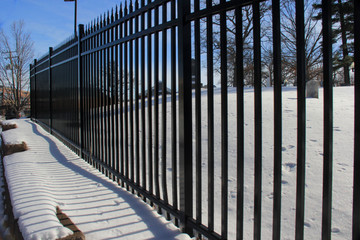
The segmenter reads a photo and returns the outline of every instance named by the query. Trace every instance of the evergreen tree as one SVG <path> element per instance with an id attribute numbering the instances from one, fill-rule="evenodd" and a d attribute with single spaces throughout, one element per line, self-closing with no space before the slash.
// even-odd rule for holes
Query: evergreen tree
<path id="1" fill-rule="evenodd" d="M 333 59 L 333 67 L 336 72 L 339 68 L 343 68 L 344 78 L 344 85 L 350 85 L 349 68 L 353 61 L 353 56 L 354 50 L 353 50 L 354 28 L 353 30 L 354 22 L 354 18 L 353 14 L 354 10 L 353 0 L 332 0 L 332 9 L 333 39 L 333 43 L 341 43 L 338 45 L 335 44 L 335 48 Z M 318 14 L 313 18 L 317 19 L 321 19 L 321 4 L 314 4 L 314 8 L 318 10 Z"/>

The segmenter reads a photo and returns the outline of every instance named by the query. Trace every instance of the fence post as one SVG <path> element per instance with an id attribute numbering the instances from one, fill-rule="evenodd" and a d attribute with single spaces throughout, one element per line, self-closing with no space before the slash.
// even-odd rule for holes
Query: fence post
<path id="1" fill-rule="evenodd" d="M 53 118 L 52 97 L 52 82 L 51 65 L 51 60 L 53 49 L 52 47 L 49 47 L 49 65 L 48 69 L 49 87 L 49 108 L 50 112 L 49 119 L 49 125 L 50 129 L 49 130 L 52 135 L 52 131 L 53 125 L 52 127 L 53 122 Z"/>
<path id="2" fill-rule="evenodd" d="M 84 34 L 84 25 L 79 23 L 78 28 L 78 102 L 79 120 L 78 118 L 79 124 L 79 139 L 80 153 L 80 157 L 83 158 L 83 107 L 82 103 L 83 101 L 82 90 L 83 86 L 82 79 L 82 69 L 81 52 L 82 48 L 81 47 L 81 38 Z"/>
<path id="3" fill-rule="evenodd" d="M 181 1 L 178 1 L 178 15 L 179 19 L 178 36 L 179 52 L 178 50 L 179 64 L 179 172 L 180 194 L 180 210 L 183 215 L 181 220 L 181 227 L 182 231 L 192 235 L 192 230 L 187 223 L 188 218 L 192 218 L 193 211 L 192 174 L 192 100 L 191 77 L 191 26 L 190 22 L 186 22 L 185 16 L 190 13 L 190 0 L 185 0 Z"/>
<path id="4" fill-rule="evenodd" d="M 37 86 L 36 75 L 36 71 L 37 59 L 34 59 L 34 68 L 33 72 L 34 76 L 33 80 L 34 82 L 34 114 L 33 119 L 34 117 L 36 121 L 37 119 Z"/>
<path id="5" fill-rule="evenodd" d="M 30 77 L 30 119 L 33 120 L 34 113 L 33 110 L 34 110 L 33 105 L 33 99 L 34 99 L 33 97 L 34 93 L 33 89 L 34 81 L 32 79 L 33 66 L 31 63 L 29 67 L 30 69 L 30 73 L 29 71 Z"/>
<path id="6" fill-rule="evenodd" d="M 354 134 L 354 156 L 353 195 L 353 208 L 352 231 L 352 239 L 360 239 L 360 227 L 359 229 L 360 221 L 360 151 L 359 147 L 360 143 L 360 60 L 360 31 L 354 31 L 354 64 L 355 69 L 354 82 L 355 101 Z M 354 29 L 359 29 L 360 25 L 360 10 L 359 12 L 360 5 L 360 1 L 354 1 Z"/>

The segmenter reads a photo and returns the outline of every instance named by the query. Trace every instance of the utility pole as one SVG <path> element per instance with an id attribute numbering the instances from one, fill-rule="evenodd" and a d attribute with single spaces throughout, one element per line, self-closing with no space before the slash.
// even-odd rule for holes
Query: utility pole
<path id="1" fill-rule="evenodd" d="M 74 35 L 77 36 L 77 0 L 63 0 L 66 2 L 73 2 L 75 3 L 74 12 Z"/>

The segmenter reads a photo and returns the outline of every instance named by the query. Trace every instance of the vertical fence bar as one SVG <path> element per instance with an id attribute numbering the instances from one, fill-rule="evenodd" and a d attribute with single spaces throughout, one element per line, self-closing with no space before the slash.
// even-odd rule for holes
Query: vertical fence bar
<path id="1" fill-rule="evenodd" d="M 87 81 L 87 111 L 87 116 L 88 140 L 86 151 L 89 153 L 87 160 L 88 163 L 91 164 L 92 154 L 92 127 L 91 100 L 92 99 L 91 92 L 92 94 L 91 87 L 91 79 L 92 81 L 91 74 L 92 67 L 91 58 L 91 54 L 87 54 L 86 59 L 87 57 L 87 76 L 88 74 Z M 87 47 L 86 51 L 87 51 L 92 48 L 91 47 L 91 38 L 87 39 Z M 89 24 L 87 27 L 86 35 L 88 35 L 91 31 Z"/>
<path id="2" fill-rule="evenodd" d="M 228 74 L 227 67 L 227 33 L 226 12 L 224 9 L 220 14 L 220 39 L 221 75 L 221 235 L 223 239 L 227 239 L 228 229 L 228 111 L 227 80 L 228 82 L 227 75 Z M 225 1 L 223 0 L 219 3 L 225 3 Z"/>
<path id="3" fill-rule="evenodd" d="M 89 132 L 88 141 L 88 145 L 87 150 L 89 154 L 88 161 L 89 164 L 92 164 L 92 157 L 93 145 L 92 137 L 93 139 L 92 114 L 92 66 L 93 68 L 92 61 L 92 54 L 87 54 L 88 70 L 87 69 L 88 75 L 88 80 L 87 78 L 88 86 L 88 90 L 87 88 L 88 95 L 87 104 L 87 108 L 88 120 L 87 118 L 88 124 L 88 134 Z M 87 50 L 93 49 L 92 48 L 92 38 L 87 39 Z M 88 25 L 87 35 L 91 33 L 91 26 Z"/>
<path id="4" fill-rule="evenodd" d="M 88 90 L 89 88 L 88 83 L 89 75 L 89 71 L 88 66 L 89 68 L 88 59 L 88 55 L 84 55 L 83 58 L 82 62 L 83 80 L 82 78 L 83 84 L 83 117 L 84 115 L 83 122 L 84 129 L 83 130 L 84 138 L 83 136 L 84 142 L 84 151 L 88 152 L 88 145 L 89 141 L 88 137 L 89 135 L 89 131 L 88 120 L 89 122 L 88 113 L 88 105 L 87 107 L 88 101 Z M 88 48 L 88 39 L 83 42 L 83 51 L 86 52 Z M 84 155 L 84 160 L 87 161 L 89 160 L 87 155 Z M 87 34 L 87 28 L 84 33 Z"/>
<path id="5" fill-rule="evenodd" d="M 102 51 L 103 55 L 102 62 L 102 82 L 103 80 L 102 89 L 103 89 L 102 94 L 102 108 L 103 116 L 102 120 L 103 128 L 102 132 L 103 136 L 103 143 L 104 145 L 102 146 L 104 153 L 102 160 L 103 164 L 106 166 L 108 162 L 108 152 L 109 148 L 108 139 L 108 129 L 107 131 L 108 125 L 107 127 L 108 113 L 108 80 L 108 48 L 104 47 Z M 102 32 L 103 39 L 102 44 L 103 46 L 107 44 L 107 40 L 108 30 L 106 30 Z M 107 24 L 107 20 L 106 13 L 104 13 L 103 24 L 104 28 Z M 108 176 L 108 172 L 106 168 L 102 168 L 106 176 Z"/>
<path id="6" fill-rule="evenodd" d="M 135 150 L 136 172 L 136 183 L 139 187 L 140 185 L 140 150 L 139 121 L 139 42 L 140 38 L 136 38 L 135 41 Z M 139 15 L 137 15 L 135 19 L 135 33 L 139 33 Z M 135 11 L 139 9 L 139 4 L 138 0 L 136 0 L 135 5 Z"/>
<path id="7" fill-rule="evenodd" d="M 93 148 L 94 155 L 97 159 L 99 157 L 98 152 L 99 145 L 98 142 L 98 134 L 99 136 L 98 129 L 98 93 L 97 76 L 98 64 L 97 59 L 98 53 L 96 50 L 93 54 L 93 103 L 94 124 L 93 122 L 94 128 L 94 144 L 93 142 L 94 150 Z M 97 46 L 97 35 L 95 34 L 93 38 L 93 48 L 95 49 Z M 94 18 L 93 28 L 93 32 L 97 31 L 96 21 Z M 94 162 L 94 167 L 97 167 L 97 163 Z"/>
<path id="8" fill-rule="evenodd" d="M 83 85 L 82 80 L 83 82 L 82 75 L 82 65 L 81 56 L 82 50 L 81 43 L 81 39 L 84 34 L 84 25 L 79 23 L 78 30 L 78 77 L 77 81 L 78 87 L 77 85 L 78 90 L 78 94 L 79 118 L 78 117 L 79 125 L 79 139 L 80 153 L 80 157 L 83 158 L 84 141 L 83 136 L 83 107 L 82 103 L 83 99 Z"/>
<path id="9" fill-rule="evenodd" d="M 107 73 L 107 49 L 105 46 L 102 51 L 102 104 L 102 114 L 103 112 L 102 122 L 103 130 L 102 128 L 103 139 L 103 143 L 104 145 L 102 146 L 103 150 L 103 156 L 102 161 L 106 166 L 107 162 L 108 147 L 107 140 L 107 118 L 108 120 L 107 113 L 107 78 L 108 80 Z M 102 32 L 102 46 L 106 45 L 107 41 L 107 32 L 106 30 Z M 106 14 L 104 13 L 102 25 L 104 28 L 107 24 L 106 23 Z M 106 176 L 107 176 L 108 172 L 105 167 L 103 170 Z"/>
<path id="10" fill-rule="evenodd" d="M 208 99 L 207 103 L 208 107 L 208 160 L 208 227 L 209 231 L 214 231 L 214 96 L 213 91 L 214 87 L 213 76 L 213 23 L 212 16 L 208 16 L 206 20 L 207 28 L 206 26 L 207 32 L 207 77 L 208 83 L 207 81 L 208 89 L 207 87 L 208 95 Z M 212 0 L 207 0 L 206 7 L 209 8 L 212 6 Z"/>
<path id="11" fill-rule="evenodd" d="M 104 114 L 105 112 L 104 121 L 104 126 L 105 130 L 104 134 L 105 138 L 105 157 L 104 161 L 106 166 L 109 166 L 110 160 L 111 146 L 110 142 L 111 138 L 110 125 L 110 110 L 109 112 L 110 105 L 109 93 L 110 71 L 110 64 L 109 66 L 110 60 L 109 56 L 110 54 L 110 50 L 107 46 L 104 50 L 104 104 Z M 107 45 L 109 43 L 109 39 L 110 35 L 109 33 L 110 29 L 107 29 L 104 34 L 104 45 Z M 109 13 L 108 11 L 107 15 L 104 26 L 110 25 L 109 24 Z M 106 176 L 109 176 L 109 173 L 107 169 L 106 172 Z"/>
<path id="12" fill-rule="evenodd" d="M 129 42 L 125 42 L 124 45 L 124 99 L 124 118 L 125 122 L 124 127 L 125 129 L 124 134 L 125 140 L 124 144 L 125 152 L 124 158 L 125 156 L 125 173 L 126 179 L 130 179 L 129 174 L 129 160 L 130 162 L 129 153 L 129 116 L 128 95 L 129 91 L 128 87 L 129 81 L 128 67 L 129 63 L 128 58 L 129 53 L 128 50 L 128 46 Z M 128 20 L 124 22 L 124 37 L 128 37 Z M 125 3 L 125 8 L 124 13 L 125 17 L 128 14 L 127 1 Z M 127 185 L 127 190 L 129 190 L 129 185 Z"/>
<path id="13" fill-rule="evenodd" d="M 95 102 L 96 94 L 95 89 L 96 91 L 95 78 L 95 67 L 96 69 L 95 57 L 96 53 L 94 51 L 90 56 L 90 61 L 91 67 L 90 74 L 91 98 L 90 96 L 91 105 L 90 103 L 91 111 L 91 128 L 92 133 L 91 144 L 91 148 L 90 153 L 92 158 L 96 156 L 96 120 L 96 107 Z M 94 35 L 91 39 L 90 44 L 90 48 L 93 49 L 95 48 L 95 37 Z M 90 33 L 94 33 L 94 24 L 95 23 L 91 22 L 91 28 Z M 95 168 L 95 163 L 93 160 L 92 163 L 91 163 Z"/>
<path id="14" fill-rule="evenodd" d="M 167 75 L 166 77 L 167 71 L 167 30 L 165 29 L 162 33 L 162 145 L 162 169 L 161 173 L 162 177 L 162 184 L 163 200 L 168 204 L 167 183 L 167 176 L 166 172 L 167 164 L 167 157 L 166 153 L 167 147 L 167 138 L 166 140 L 167 133 L 166 129 L 167 125 L 166 120 L 167 120 L 166 116 L 167 112 L 166 113 L 167 97 Z M 163 7 L 162 14 L 162 23 L 165 23 L 167 20 L 167 7 L 166 2 L 161 6 Z M 169 218 L 168 212 L 166 216 L 168 220 Z"/>
<path id="15" fill-rule="evenodd" d="M 159 32 L 155 32 L 154 37 L 154 126 L 155 135 L 154 142 L 154 166 L 155 194 L 158 199 L 160 197 L 159 180 Z M 156 7 L 154 16 L 155 20 L 155 26 L 159 26 L 159 9 L 160 8 Z"/>
<path id="16" fill-rule="evenodd" d="M 142 36 L 141 41 L 141 128 L 142 134 L 141 133 L 142 144 L 141 149 L 142 171 L 142 186 L 145 190 L 147 186 L 146 171 L 146 121 L 145 100 L 145 36 Z M 141 30 L 144 31 L 145 29 L 145 13 L 142 13 L 141 18 Z M 141 3 L 141 7 L 143 7 L 146 1 L 142 0 Z"/>
<path id="17" fill-rule="evenodd" d="M 34 84 L 34 90 L 35 88 L 34 95 L 34 116 L 33 116 L 36 120 L 38 119 L 37 108 L 37 94 L 38 96 L 37 89 L 36 72 L 37 59 L 34 59 L 33 68 L 34 68 L 33 70 L 34 80 L 33 78 Z"/>
<path id="18" fill-rule="evenodd" d="M 100 78 L 101 74 L 100 51 L 96 51 L 96 64 L 97 62 L 96 71 L 96 78 L 97 92 L 96 102 L 97 116 L 97 156 L 100 160 L 102 154 L 102 150 L 101 146 L 102 144 L 101 139 L 102 135 L 101 130 L 101 107 L 102 109 L 101 102 L 101 93 Z M 100 34 L 96 34 L 96 47 L 100 47 Z M 99 28 L 99 18 L 97 21 L 97 31 Z M 99 171 L 100 170 L 100 166 L 98 165 L 97 167 Z"/>
<path id="19" fill-rule="evenodd" d="M 177 164 L 177 129 L 176 125 L 177 121 L 177 113 L 176 108 L 177 104 L 176 93 L 176 73 L 177 75 L 176 66 L 176 28 L 175 26 L 171 28 L 171 131 L 172 129 L 171 138 L 171 147 L 172 151 L 171 155 L 172 175 L 172 186 L 173 208 L 178 210 L 178 192 L 177 169 L 178 171 Z M 171 0 L 171 19 L 174 20 L 176 12 L 176 4 L 175 0 Z M 177 219 L 175 224 L 178 225 Z"/>
<path id="20" fill-rule="evenodd" d="M 35 90 L 35 119 L 38 119 L 38 108 L 37 104 L 38 100 L 38 91 L 37 76 L 36 67 L 37 69 L 37 59 L 34 59 L 34 74 Z"/>
<path id="21" fill-rule="evenodd" d="M 260 24 L 260 5 L 259 1 L 254 1 L 252 6 L 253 6 L 253 20 L 254 54 L 254 107 L 255 105 L 254 114 L 254 125 L 255 129 L 254 146 L 255 151 L 254 154 L 255 157 L 254 162 L 255 179 L 254 188 L 255 186 L 254 195 L 254 239 L 261 240 L 261 213 L 262 171 L 262 101 L 261 96 L 262 92 L 261 71 L 261 47 Z"/>
<path id="22" fill-rule="evenodd" d="M 104 60 L 104 50 L 100 50 L 99 63 L 99 77 L 100 105 L 99 112 L 100 110 L 100 142 L 101 156 L 100 160 L 103 162 L 104 161 L 106 152 L 105 151 L 105 144 L 104 123 L 104 117 L 105 119 L 104 110 L 104 105 L 105 107 L 104 100 L 104 65 L 105 67 Z M 104 32 L 101 32 L 99 38 L 99 46 L 103 46 L 104 44 Z M 100 28 L 104 27 L 103 26 L 103 20 L 101 15 L 100 20 Z M 104 169 L 101 165 L 101 169 L 102 173 L 104 173 Z"/>
<path id="23" fill-rule="evenodd" d="M 274 184 L 273 189 L 274 187 L 273 216 L 273 240 L 280 240 L 281 234 L 281 195 L 282 163 L 282 87 L 281 64 L 281 43 L 280 20 L 280 0 L 272 0 L 272 6 L 273 34 L 273 52 L 274 74 Z"/>
<path id="24" fill-rule="evenodd" d="M 237 203 L 236 210 L 237 208 L 236 219 L 236 239 L 243 239 L 243 235 L 244 203 L 244 84 L 243 51 L 243 39 L 242 8 L 238 7 L 235 11 L 236 19 L 236 62 L 235 75 L 237 91 L 237 157 Z"/>
<path id="25" fill-rule="evenodd" d="M 115 109 L 115 119 L 116 149 L 116 157 L 115 168 L 117 173 L 120 173 L 120 157 L 121 151 L 119 131 L 120 131 L 119 120 L 119 114 L 121 114 L 119 111 L 119 44 L 115 44 L 115 51 L 114 55 L 115 61 Z M 118 24 L 115 28 L 115 40 L 116 42 L 119 38 L 119 26 Z M 115 21 L 119 20 L 118 9 L 116 5 L 115 16 Z"/>
<path id="26" fill-rule="evenodd" d="M 191 65 L 187 63 L 191 62 L 191 23 L 185 21 L 185 16 L 190 13 L 190 0 L 178 1 L 178 16 L 179 20 L 178 35 L 178 43 L 179 49 L 178 53 L 179 61 L 179 74 L 178 72 L 179 80 L 179 131 L 179 164 L 180 198 L 180 209 L 183 215 L 181 221 L 183 231 L 192 234 L 192 230 L 187 222 L 187 218 L 191 218 L 193 214 L 192 172 L 192 104 L 191 81 Z"/>
<path id="27" fill-rule="evenodd" d="M 298 109 L 297 115 L 298 113 L 297 125 L 298 129 L 297 136 L 297 172 L 296 195 L 296 225 L 295 234 L 296 240 L 303 239 L 304 231 L 304 213 L 305 191 L 305 141 L 306 131 L 305 90 L 306 79 L 305 64 L 305 48 L 304 25 L 304 0 L 296 0 L 296 39 L 297 53 L 296 51 L 297 59 L 297 89 L 298 99 L 297 103 Z"/>
<path id="28" fill-rule="evenodd" d="M 124 154 L 126 145 L 124 145 L 124 98 L 123 100 L 124 94 L 123 90 L 124 88 L 124 72 L 123 61 L 124 63 L 123 56 L 123 47 L 125 43 L 121 43 L 120 45 L 119 56 L 120 62 L 119 60 L 120 76 L 120 81 L 119 85 L 120 91 L 120 139 L 120 167 L 121 175 L 125 177 L 124 165 L 125 159 Z M 123 24 L 125 23 L 121 23 L 119 27 L 120 31 L 120 39 L 124 37 L 123 28 Z M 123 8 L 121 4 L 120 7 L 120 20 L 123 16 Z M 122 180 L 122 187 L 124 187 L 124 183 Z"/>
<path id="29" fill-rule="evenodd" d="M 355 85 L 354 89 L 355 99 L 355 115 L 354 124 L 355 122 L 354 131 L 354 177 L 353 186 L 353 205 L 352 238 L 353 240 L 360 239 L 360 183 L 360 127 L 360 32 L 357 30 L 360 29 L 360 2 L 355 0 L 354 3 L 354 46 L 355 72 L 354 81 Z"/>
<path id="30" fill-rule="evenodd" d="M 34 89 L 33 72 L 33 65 L 31 64 L 29 65 L 30 73 L 29 71 L 30 77 L 30 119 L 33 120 L 34 118 L 34 102 L 33 104 L 34 96 Z"/>
<path id="31" fill-rule="evenodd" d="M 108 156 L 107 165 L 111 170 L 112 156 L 113 151 L 112 142 L 112 120 L 111 122 L 112 116 L 112 96 L 111 92 L 112 80 L 112 67 L 111 50 L 111 46 L 107 47 L 107 119 L 107 132 Z M 112 28 L 107 29 L 107 44 L 111 43 L 111 33 Z M 108 26 L 111 22 L 111 17 L 109 12 L 108 10 L 107 17 L 107 24 Z M 109 175 L 110 177 L 110 172 Z"/>
<path id="32" fill-rule="evenodd" d="M 332 43 L 331 6 L 331 2 L 322 0 L 322 7 L 323 41 L 323 73 L 324 101 L 324 132 L 323 139 L 324 143 L 323 170 L 323 193 L 322 216 L 322 239 L 331 239 L 332 195 L 332 179 L 333 175 L 332 171 L 333 163 L 333 91 L 332 68 Z"/>
<path id="33" fill-rule="evenodd" d="M 50 131 L 49 131 L 52 135 L 53 123 L 53 108 L 52 97 L 53 99 L 52 92 L 52 88 L 53 90 L 52 84 L 53 80 L 52 79 L 52 73 L 51 69 L 52 63 L 51 59 L 52 55 L 53 49 L 51 46 L 49 49 L 48 69 L 49 87 L 49 107 L 50 113 L 49 118 L 49 125 Z"/>
<path id="34" fill-rule="evenodd" d="M 200 71 L 200 19 L 196 19 L 194 24 L 195 24 L 194 28 L 195 52 L 195 65 L 194 72 L 191 74 L 194 75 L 195 73 L 195 139 L 196 143 L 195 147 L 196 165 L 196 222 L 200 224 L 202 221 L 202 190 L 201 184 L 202 186 L 201 161 L 202 161 L 201 156 L 201 106 Z M 199 0 L 194 0 L 194 12 L 199 12 L 200 4 Z"/>
<path id="35" fill-rule="evenodd" d="M 148 126 L 148 147 L 147 152 L 148 158 L 147 156 L 148 166 L 149 191 L 152 195 L 153 191 L 153 155 L 152 157 L 153 152 L 153 148 L 152 123 L 152 46 L 151 48 L 152 43 L 151 39 L 152 37 L 150 33 L 148 36 L 147 34 L 147 87 L 148 85 L 147 92 L 148 90 L 147 94 Z M 151 24 L 152 18 L 151 10 L 150 9 L 147 13 L 147 29 L 151 28 Z"/>
<path id="36" fill-rule="evenodd" d="M 135 40 L 130 40 L 129 45 L 129 62 L 130 60 L 129 69 L 129 94 L 130 108 L 129 110 L 130 118 L 130 161 L 131 165 L 130 170 L 131 180 L 133 183 L 135 179 L 134 176 L 134 97 L 133 99 L 134 93 L 134 87 L 133 62 L 134 58 L 133 45 L 133 41 Z M 129 35 L 130 37 L 133 33 L 133 18 L 129 18 Z M 129 13 L 132 13 L 133 9 L 133 5 L 131 0 L 129 6 Z"/>
<path id="37" fill-rule="evenodd" d="M 112 157 L 111 168 L 112 170 L 116 170 L 116 161 L 117 151 L 118 149 L 116 143 L 116 135 L 115 128 L 116 130 L 115 120 L 116 116 L 115 113 L 115 109 L 117 105 L 117 102 L 115 98 L 116 94 L 115 95 L 116 87 L 116 70 L 117 66 L 115 63 L 115 49 L 116 45 L 111 46 L 111 56 L 110 60 L 111 74 L 110 97 L 111 101 L 111 125 L 112 147 Z M 111 42 L 115 42 L 115 37 L 114 35 L 116 26 L 111 28 Z M 111 22 L 113 23 L 115 19 L 115 17 L 112 8 L 111 18 Z M 116 180 L 114 175 L 112 180 Z"/>

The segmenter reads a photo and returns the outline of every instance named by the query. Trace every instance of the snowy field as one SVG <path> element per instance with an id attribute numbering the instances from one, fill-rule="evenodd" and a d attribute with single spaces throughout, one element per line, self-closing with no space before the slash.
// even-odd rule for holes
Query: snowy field
<path id="1" fill-rule="evenodd" d="M 88 239 L 187 239 L 188 235 L 180 234 L 171 224 L 155 213 L 138 198 L 119 188 L 61 144 L 58 140 L 33 123 L 28 120 L 18 120 L 19 129 L 7 131 L 18 131 L 18 141 L 27 141 L 30 151 L 13 154 L 4 158 L 5 168 L 13 203 L 15 217 L 20 217 L 19 224 L 30 240 L 40 236 L 51 236 L 58 237 L 68 233 L 54 218 L 55 209 L 58 205 L 83 232 Z M 332 239 L 351 239 L 353 162 L 354 91 L 352 87 L 334 88 L 334 157 Z M 321 231 L 323 140 L 323 92 L 320 88 L 319 99 L 307 99 L 306 140 L 305 239 L 321 239 Z M 296 162 L 297 112 L 297 97 L 296 88 L 283 88 L 283 107 L 282 212 L 282 222 L 281 229 L 282 239 L 294 239 L 295 233 Z M 262 215 L 262 239 L 271 239 L 272 234 L 273 148 L 273 92 L 271 88 L 264 88 L 262 93 L 263 109 L 263 126 Z M 253 89 L 245 89 L 245 146 L 244 239 L 251 239 L 253 235 L 254 155 L 254 98 Z M 229 239 L 235 239 L 236 193 L 236 90 L 229 88 L 229 127 L 229 190 L 228 195 L 229 203 Z M 215 206 L 221 206 L 220 196 L 221 174 L 220 110 L 221 106 L 219 90 L 215 90 L 214 102 L 215 120 Z M 206 104 L 207 100 L 206 91 L 202 91 L 202 179 L 203 183 L 202 202 L 203 223 L 207 223 L 207 129 L 208 125 Z M 167 160 L 169 200 L 171 204 L 171 157 Z M 167 109 L 168 121 L 167 143 L 171 143 L 170 102 Z M 215 212 L 215 230 L 220 233 L 220 207 Z M 167 147 L 167 155 L 171 156 L 171 147 Z"/>
<path id="2" fill-rule="evenodd" d="M 334 145 L 332 235 L 332 239 L 351 239 L 352 214 L 353 164 L 354 91 L 353 87 L 334 88 Z M 322 180 L 323 162 L 323 89 L 319 90 L 319 99 L 306 99 L 306 155 L 305 222 L 304 239 L 321 239 Z M 296 88 L 283 88 L 283 103 L 282 112 L 283 116 L 282 189 L 282 218 L 281 233 L 282 239 L 294 239 L 295 233 L 296 172 L 297 110 L 297 95 Z M 263 150 L 262 191 L 262 239 L 272 239 L 273 179 L 273 88 L 264 88 L 262 95 L 263 106 L 262 111 Z M 254 96 L 253 89 L 245 89 L 245 137 L 245 155 L 244 232 L 244 239 L 253 239 L 254 161 Z M 228 139 L 229 143 L 229 191 L 228 195 L 229 203 L 229 239 L 235 239 L 236 229 L 236 142 L 236 90 L 229 88 L 229 123 Z M 221 206 L 220 196 L 221 188 L 221 164 L 220 160 L 221 154 L 220 116 L 221 110 L 219 90 L 215 90 L 215 115 L 215 206 Z M 202 142 L 203 206 L 202 204 L 203 222 L 207 224 L 207 188 L 205 184 L 207 180 L 207 115 L 205 107 L 207 102 L 205 91 L 202 96 Z M 215 230 L 220 233 L 220 208 L 216 208 L 215 213 Z"/>

